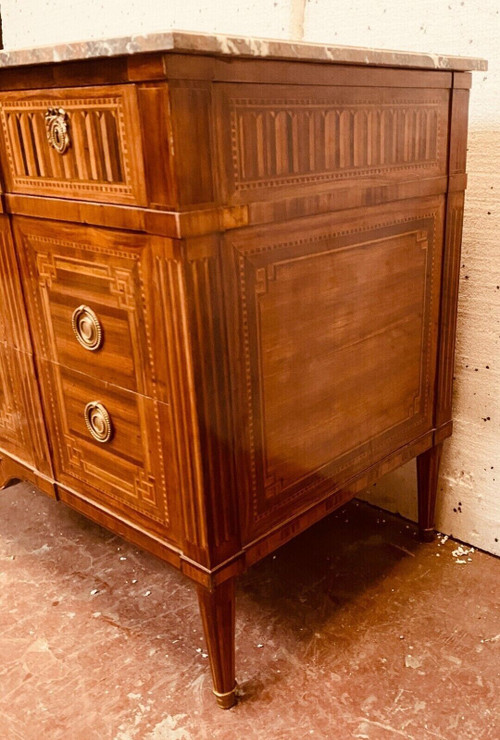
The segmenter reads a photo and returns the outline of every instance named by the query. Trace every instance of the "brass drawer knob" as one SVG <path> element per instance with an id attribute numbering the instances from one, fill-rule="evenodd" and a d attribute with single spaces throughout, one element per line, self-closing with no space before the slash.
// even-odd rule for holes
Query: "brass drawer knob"
<path id="1" fill-rule="evenodd" d="M 85 422 L 88 430 L 93 438 L 100 443 L 105 443 L 110 440 L 113 432 L 113 428 L 110 416 L 106 408 L 98 401 L 94 401 L 88 403 L 85 407 L 84 414 Z"/>
<path id="2" fill-rule="evenodd" d="M 70 141 L 68 115 L 63 108 L 49 108 L 45 114 L 45 120 L 47 139 L 50 146 L 61 155 L 67 151 L 70 145 Z"/>
<path id="3" fill-rule="evenodd" d="M 81 305 L 72 313 L 72 327 L 77 340 L 86 350 L 95 351 L 101 347 L 103 339 L 102 327 L 94 311 L 87 306 Z"/>

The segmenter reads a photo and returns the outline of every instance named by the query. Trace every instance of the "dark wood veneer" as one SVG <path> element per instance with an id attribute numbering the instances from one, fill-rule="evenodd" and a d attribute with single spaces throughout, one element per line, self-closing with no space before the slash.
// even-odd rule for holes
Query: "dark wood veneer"
<path id="1" fill-rule="evenodd" d="M 342 65 L 157 53 L 106 60 L 55 64 L 0 70 L 2 209 L 0 217 L 0 486 L 19 476 L 185 572 L 196 583 L 217 700 L 225 709 L 234 703 L 234 579 L 242 571 L 353 497 L 389 470 L 418 457 L 419 522 L 424 540 L 432 537 L 441 445 L 451 431 L 452 380 L 465 169 L 469 74 Z M 64 107 L 69 116 L 70 148 L 62 156 L 49 147 L 43 130 L 46 107 Z M 75 338 L 72 315 L 82 305 L 99 323 L 102 342 L 91 350 Z M 97 411 L 93 436 L 84 416 L 88 404 Z M 108 428 L 109 441 L 97 441 Z"/>

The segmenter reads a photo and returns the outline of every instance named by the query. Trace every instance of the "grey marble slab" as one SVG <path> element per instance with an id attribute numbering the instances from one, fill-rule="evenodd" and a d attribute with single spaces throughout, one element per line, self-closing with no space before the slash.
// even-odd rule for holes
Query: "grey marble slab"
<path id="1" fill-rule="evenodd" d="M 451 70 L 487 70 L 487 61 L 479 58 L 463 57 L 440 54 L 387 50 L 236 36 L 216 35 L 179 31 L 170 31 L 162 33 L 98 40 L 91 40 L 66 44 L 0 52 L 0 67 L 4 67 L 109 57 L 150 52 L 191 52 L 227 56 L 282 59 L 412 68 Z"/>

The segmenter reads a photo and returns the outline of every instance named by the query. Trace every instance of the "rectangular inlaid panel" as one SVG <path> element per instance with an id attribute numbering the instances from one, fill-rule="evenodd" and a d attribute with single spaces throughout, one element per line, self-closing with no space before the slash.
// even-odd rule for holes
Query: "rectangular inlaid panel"
<path id="1" fill-rule="evenodd" d="M 167 401 L 167 358 L 154 312 L 161 309 L 153 287 L 158 281 L 153 272 L 159 270 L 158 258 L 166 256 L 171 244 L 168 239 L 118 231 L 14 217 L 16 240 L 20 255 L 36 349 L 40 356 L 82 371 L 122 387 Z"/>
<path id="2" fill-rule="evenodd" d="M 133 85 L 117 85 L 103 87 L 59 89 L 18 93 L 5 93 L 0 96 L 0 114 L 4 143 L 2 162 L 7 192 L 57 196 L 64 198 L 142 205 L 146 203 L 143 161 L 136 89 Z M 64 137 L 68 137 L 68 149 L 62 153 L 49 144 L 46 113 L 54 116 L 55 136 L 62 145 Z"/>
<path id="3" fill-rule="evenodd" d="M 376 179 L 379 184 L 433 177 L 446 174 L 449 91 L 445 89 L 310 86 L 288 85 L 217 84 L 218 138 L 222 161 L 224 197 L 231 203 L 245 203 L 322 188 L 340 187 L 354 179 L 369 182 Z"/>
<path id="4" fill-rule="evenodd" d="M 51 468 L 42 412 L 32 356 L 0 342 L 0 456 L 2 450 L 16 457 L 26 465 L 50 476 Z"/>
<path id="5" fill-rule="evenodd" d="M 225 237 L 233 252 L 238 322 L 232 327 L 242 361 L 236 368 L 241 482 L 243 486 L 245 536 L 247 540 L 279 520 L 280 512 L 303 508 L 391 452 L 432 428 L 444 199 L 439 197 L 376 209 L 344 212 L 277 225 L 264 230 L 251 229 Z"/>
<path id="6" fill-rule="evenodd" d="M 172 424 L 169 406 L 141 395 L 108 385 L 86 375 L 46 361 L 40 361 L 40 374 L 45 412 L 53 448 L 55 473 L 58 481 L 75 491 L 101 503 L 113 511 L 134 519 L 148 528 L 175 539 L 178 515 L 176 466 L 172 449 Z M 88 424 L 101 436 L 95 439 Z"/>
<path id="7" fill-rule="evenodd" d="M 19 271 L 11 232 L 11 228 L 8 216 L 0 216 L 0 342 L 29 353 L 32 351 Z"/>

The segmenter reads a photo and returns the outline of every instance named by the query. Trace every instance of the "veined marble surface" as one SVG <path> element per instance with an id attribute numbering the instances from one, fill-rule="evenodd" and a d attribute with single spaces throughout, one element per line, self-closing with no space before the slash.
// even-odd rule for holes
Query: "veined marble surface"
<path id="1" fill-rule="evenodd" d="M 0 52 L 0 67 L 79 60 L 91 58 L 110 57 L 147 52 L 195 52 L 215 55 L 281 59 L 412 68 L 451 70 L 487 70 L 487 61 L 483 59 L 417 52 L 397 51 L 258 38 L 207 34 L 179 31 L 171 31 L 163 33 L 98 40 L 91 40 L 66 44 Z"/>

